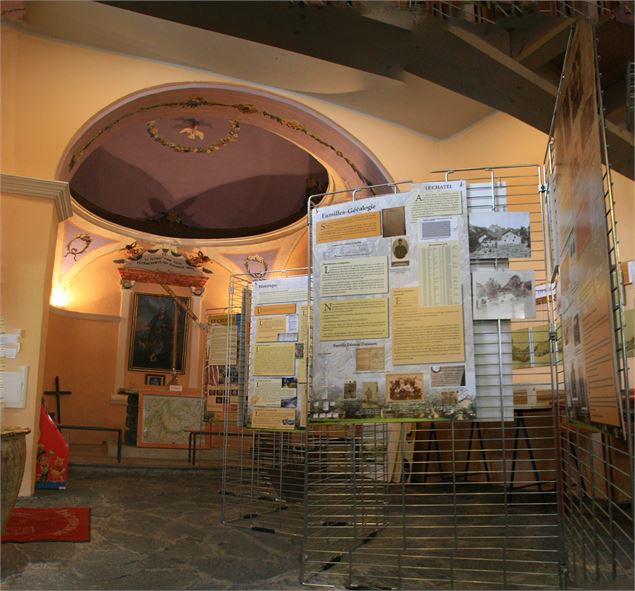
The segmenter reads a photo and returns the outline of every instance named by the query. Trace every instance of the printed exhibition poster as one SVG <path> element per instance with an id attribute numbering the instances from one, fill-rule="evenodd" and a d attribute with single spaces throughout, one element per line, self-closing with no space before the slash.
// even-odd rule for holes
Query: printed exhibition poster
<path id="1" fill-rule="evenodd" d="M 554 120 L 555 190 L 560 276 L 559 310 L 563 336 L 563 352 L 567 403 L 570 415 L 578 420 L 620 426 L 622 421 L 617 374 L 616 344 L 609 263 L 608 229 L 606 217 L 600 143 L 592 26 L 581 20 L 577 25 L 564 69 L 567 73 L 562 82 L 557 113 Z"/>
<path id="2" fill-rule="evenodd" d="M 211 314 L 207 319 L 209 327 L 207 339 L 205 373 L 205 379 L 207 390 L 207 410 L 217 412 L 222 411 L 226 403 L 230 402 L 226 396 L 238 396 L 239 372 L 238 360 L 239 342 L 238 336 L 241 322 L 241 314 L 230 314 Z"/>
<path id="3" fill-rule="evenodd" d="M 313 274 L 311 287 L 313 335 L 313 375 L 309 417 L 314 421 L 355 420 L 396 420 L 445 417 L 470 418 L 475 416 L 475 377 L 466 186 L 463 180 L 414 185 L 410 192 L 386 195 L 316 208 L 312 213 Z"/>
<path id="4" fill-rule="evenodd" d="M 306 276 L 293 276 L 283 278 L 253 281 L 251 294 L 250 353 L 246 425 L 255 429 L 290 430 L 305 426 L 306 406 L 306 376 L 308 321 L 307 292 L 308 285 Z"/>

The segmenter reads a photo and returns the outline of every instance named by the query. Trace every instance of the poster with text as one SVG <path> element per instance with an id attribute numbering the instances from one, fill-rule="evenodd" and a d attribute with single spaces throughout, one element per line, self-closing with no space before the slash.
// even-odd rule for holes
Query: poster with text
<path id="1" fill-rule="evenodd" d="M 565 383 L 569 416 L 578 420 L 620 426 L 622 422 L 617 374 L 616 348 L 610 275 L 608 233 L 605 205 L 600 143 L 593 33 L 591 24 L 579 20 L 568 53 L 559 95 L 560 99 L 554 121 L 555 192 L 560 276 L 560 297 L 558 302 L 562 328 Z"/>
<path id="2" fill-rule="evenodd" d="M 256 281 L 252 282 L 248 390 L 246 424 L 255 429 L 292 430 L 298 427 L 305 427 L 306 407 L 306 376 L 308 320 L 307 295 L 308 284 L 306 276 L 294 276 L 284 278 Z"/>
<path id="3" fill-rule="evenodd" d="M 475 373 L 467 216 L 466 187 L 462 180 L 414 185 L 410 192 L 386 195 L 317 208 L 312 213 L 312 239 L 313 269 L 312 279 L 313 373 L 309 418 L 315 421 L 379 420 L 383 421 L 440 417 L 471 418 L 475 416 Z"/>
<path id="4" fill-rule="evenodd" d="M 205 380 L 207 392 L 207 410 L 214 412 L 221 412 L 229 402 L 236 402 L 235 398 L 238 394 L 240 377 L 238 360 L 239 356 L 239 337 L 241 318 L 241 314 L 230 314 L 210 314 L 207 319 L 208 325 L 207 341 L 206 345 Z"/>

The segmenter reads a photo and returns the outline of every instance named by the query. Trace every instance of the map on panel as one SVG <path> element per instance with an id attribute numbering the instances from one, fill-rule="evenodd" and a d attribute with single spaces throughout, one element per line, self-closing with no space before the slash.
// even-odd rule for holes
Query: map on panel
<path id="1" fill-rule="evenodd" d="M 145 395 L 143 398 L 141 444 L 146 445 L 171 447 L 176 446 L 187 446 L 188 440 L 188 429 L 200 429 L 202 407 L 200 397 L 190 397 L 154 395 Z"/>

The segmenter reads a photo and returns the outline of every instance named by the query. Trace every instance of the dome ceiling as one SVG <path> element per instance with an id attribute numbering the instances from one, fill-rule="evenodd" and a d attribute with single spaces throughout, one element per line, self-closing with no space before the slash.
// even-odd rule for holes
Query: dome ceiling
<path id="1" fill-rule="evenodd" d="M 339 188 L 368 186 L 389 182 L 390 178 L 372 154 L 344 130 L 315 111 L 292 100 L 251 88 L 207 83 L 186 83 L 149 88 L 121 99 L 100 112 L 79 131 L 69 145 L 58 169 L 58 178 L 68 180 L 73 198 L 92 214 L 131 229 L 161 236 L 194 239 L 239 238 L 254 236 L 290 226 L 305 216 L 308 195 L 327 191 L 331 180 Z"/>
<path id="2" fill-rule="evenodd" d="M 327 171 L 315 158 L 291 142 L 263 129 L 231 119 L 193 115 L 191 110 L 156 119 L 135 120 L 110 136 L 80 164 L 70 183 L 73 196 L 90 211 L 113 222 L 139 230 L 169 236 L 210 238 L 252 235 L 287 225 L 305 215 L 307 195 L 326 190 L 328 183 Z"/>

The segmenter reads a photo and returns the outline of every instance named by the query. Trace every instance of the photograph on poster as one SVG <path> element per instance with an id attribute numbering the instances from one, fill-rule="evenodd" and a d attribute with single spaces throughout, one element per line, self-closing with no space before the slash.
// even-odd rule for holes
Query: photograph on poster
<path id="1" fill-rule="evenodd" d="M 214 365 L 211 365 L 207 367 L 208 373 L 208 384 L 211 386 L 223 386 L 227 384 L 238 384 L 239 369 L 238 366 Z"/>
<path id="2" fill-rule="evenodd" d="M 458 392 L 454 391 L 443 391 L 441 394 L 441 404 L 444 406 L 453 406 L 457 404 L 458 400 Z"/>
<path id="3" fill-rule="evenodd" d="M 410 265 L 409 252 L 409 245 L 407 239 L 404 237 L 401 237 L 393 239 L 391 249 L 391 267 L 404 267 Z"/>
<path id="4" fill-rule="evenodd" d="M 386 374 L 386 397 L 388 401 L 410 401 L 423 400 L 424 395 L 423 390 L 423 374 L 419 373 L 411 373 L 407 374 Z"/>
<path id="5" fill-rule="evenodd" d="M 534 272 L 526 270 L 506 271 L 487 269 L 472 272 L 473 284 L 473 311 L 475 320 L 488 319 L 525 319 L 534 318 L 536 313 L 534 290 Z"/>
<path id="6" fill-rule="evenodd" d="M 529 212 L 509 212 L 482 211 L 469 213 L 469 239 L 470 255 L 471 259 L 516 258 L 525 258 L 531 256 L 530 228 Z"/>
<path id="7" fill-rule="evenodd" d="M 284 388 L 297 388 L 298 382 L 297 378 L 293 377 L 283 377 L 281 380 L 281 386 Z"/>
<path id="8" fill-rule="evenodd" d="M 579 314 L 576 314 L 573 319 L 573 340 L 575 347 L 581 343 L 581 335 L 579 318 Z"/>
<path id="9" fill-rule="evenodd" d="M 577 420 L 585 422 L 589 420 L 589 405 L 586 381 L 584 378 L 585 372 L 583 367 L 579 364 L 574 362 L 567 365 L 569 371 L 565 371 L 565 383 L 568 395 L 567 400 L 570 415 Z"/>
<path id="10" fill-rule="evenodd" d="M 298 335 L 297 331 L 292 333 L 278 333 L 277 340 L 277 342 L 291 342 L 295 343 L 298 339 Z"/>
<path id="11" fill-rule="evenodd" d="M 531 366 L 535 367 L 550 366 L 550 349 L 551 345 L 549 327 L 547 324 L 531 327 L 531 345 L 532 351 Z"/>
<path id="12" fill-rule="evenodd" d="M 431 387 L 436 388 L 441 388 L 465 386 L 466 382 L 465 369 L 465 365 L 453 365 L 449 366 L 432 366 L 430 369 Z"/>
<path id="13" fill-rule="evenodd" d="M 344 399 L 356 399 L 357 393 L 357 385 L 356 381 L 346 381 L 344 384 Z"/>
<path id="14" fill-rule="evenodd" d="M 297 408 L 297 396 L 292 396 L 294 397 L 289 397 L 281 399 L 281 408 Z"/>
<path id="15" fill-rule="evenodd" d="M 355 370 L 359 372 L 383 371 L 385 367 L 385 346 L 379 347 L 360 347 L 355 349 Z"/>
<path id="16" fill-rule="evenodd" d="M 402 236 L 406 233 L 405 210 L 405 206 L 398 207 L 386 208 L 382 210 L 382 236 L 387 237 Z"/>
<path id="17" fill-rule="evenodd" d="M 378 382 L 363 382 L 362 387 L 362 408 L 379 408 L 378 391 Z"/>

